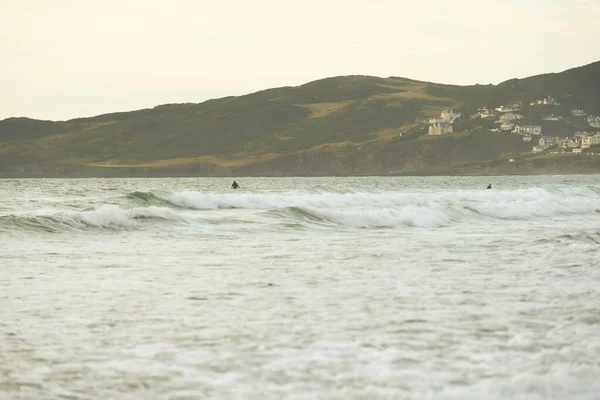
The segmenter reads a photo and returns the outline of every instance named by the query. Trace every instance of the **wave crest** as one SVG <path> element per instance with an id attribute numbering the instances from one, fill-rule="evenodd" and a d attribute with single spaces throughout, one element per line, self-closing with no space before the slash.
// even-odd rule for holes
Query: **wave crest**
<path id="1" fill-rule="evenodd" d="M 171 194 L 166 196 L 167 201 L 179 207 L 201 210 L 230 209 L 247 209 L 268 210 L 278 216 L 308 223 L 324 223 L 356 227 L 395 227 L 400 226 L 423 227 L 440 227 L 458 221 L 489 219 L 504 220 L 529 220 L 583 214 L 591 214 L 600 212 L 600 197 L 592 189 L 553 191 L 540 188 L 507 191 L 470 190 L 423 192 L 366 192 L 344 193 L 278 194 L 213 194 L 188 191 Z"/>
<path id="2" fill-rule="evenodd" d="M 123 209 L 116 205 L 103 205 L 96 209 L 85 211 L 74 211 L 59 213 L 47 216 L 15 215 L 11 215 L 0 217 L 5 228 L 35 230 L 50 232 L 57 232 L 72 229 L 78 229 L 83 230 L 91 228 L 116 229 L 129 229 L 137 227 L 139 225 L 138 221 L 145 220 L 172 220 L 176 221 L 182 219 L 176 212 L 168 208 L 151 206 L 149 207 L 140 207 L 127 210 Z"/>

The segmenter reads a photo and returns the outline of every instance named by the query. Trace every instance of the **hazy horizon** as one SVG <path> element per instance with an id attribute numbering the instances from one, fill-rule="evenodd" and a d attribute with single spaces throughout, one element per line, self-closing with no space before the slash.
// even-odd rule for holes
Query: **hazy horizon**
<path id="1" fill-rule="evenodd" d="M 147 108 L 169 103 L 199 102 L 232 95 L 237 96 L 275 87 L 295 86 L 323 78 L 344 75 L 398 76 L 418 80 L 458 85 L 498 83 L 510 79 L 563 71 L 600 60 L 600 50 L 589 48 L 590 38 L 600 37 L 600 3 L 590 0 L 497 0 L 444 2 L 440 0 L 416 1 L 377 0 L 367 4 L 354 0 L 287 2 L 261 0 L 251 3 L 231 0 L 214 4 L 201 1 L 127 0 L 57 0 L 50 3 L 39 0 L 0 0 L 0 52 L 4 61 L 0 65 L 0 119 L 15 117 L 60 120 Z"/>

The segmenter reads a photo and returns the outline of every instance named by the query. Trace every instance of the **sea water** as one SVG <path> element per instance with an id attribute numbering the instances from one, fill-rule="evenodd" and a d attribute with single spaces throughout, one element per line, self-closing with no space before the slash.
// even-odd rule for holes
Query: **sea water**
<path id="1" fill-rule="evenodd" d="M 142 179 L 0 180 L 0 399 L 600 399 L 600 176 L 477 177 L 235 178 L 242 188 L 232 191 L 230 179 Z"/>

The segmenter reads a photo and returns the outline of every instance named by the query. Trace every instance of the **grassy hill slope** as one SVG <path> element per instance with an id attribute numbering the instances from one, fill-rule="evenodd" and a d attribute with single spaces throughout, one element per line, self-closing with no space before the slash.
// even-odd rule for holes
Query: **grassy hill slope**
<path id="1" fill-rule="evenodd" d="M 33 175 L 56 176 L 119 175 L 237 175 L 249 174 L 272 175 L 430 173 L 443 173 L 453 170 L 466 171 L 507 155 L 526 153 L 532 148 L 518 137 L 486 131 L 478 128 L 466 118 L 454 124 L 459 132 L 448 136 L 432 137 L 424 135 L 426 127 L 414 125 L 416 119 L 425 116 L 434 117 L 447 108 L 461 109 L 464 114 L 484 103 L 490 105 L 519 100 L 526 102 L 550 95 L 561 101 L 560 112 L 581 107 L 590 113 L 600 114 L 600 62 L 556 74 L 547 74 L 519 80 L 511 80 L 498 85 L 452 86 L 392 77 L 348 76 L 323 79 L 300 86 L 270 89 L 244 96 L 216 99 L 197 104 L 172 104 L 130 112 L 109 114 L 63 122 L 39 121 L 23 118 L 11 118 L 0 122 L 0 176 L 22 176 Z M 527 110 L 533 119 L 540 108 Z"/>

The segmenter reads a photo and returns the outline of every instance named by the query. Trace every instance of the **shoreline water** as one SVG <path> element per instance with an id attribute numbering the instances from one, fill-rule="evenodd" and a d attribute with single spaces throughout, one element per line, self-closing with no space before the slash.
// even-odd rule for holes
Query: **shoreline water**
<path id="1" fill-rule="evenodd" d="M 550 398 L 589 399 L 600 393 L 600 343 L 597 333 L 600 326 L 600 229 L 600 187 L 597 175 L 532 176 L 482 177 L 235 177 L 242 189 L 231 190 L 231 178 L 145 178 L 0 180 L 0 351 L 0 398 L 46 399 L 81 398 L 263 398 L 268 399 L 345 398 L 479 399 Z M 484 190 L 491 180 L 494 190 Z"/>

